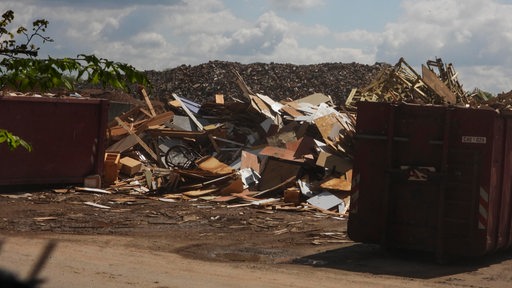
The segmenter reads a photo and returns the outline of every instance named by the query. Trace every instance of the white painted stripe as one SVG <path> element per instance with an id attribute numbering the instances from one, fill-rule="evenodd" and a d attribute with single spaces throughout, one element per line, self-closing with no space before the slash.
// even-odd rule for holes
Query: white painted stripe
<path id="1" fill-rule="evenodd" d="M 488 217 L 488 207 L 489 195 L 486 190 L 482 187 L 480 187 L 479 211 L 480 216 L 484 219 L 479 218 L 478 221 L 478 228 L 481 229 L 486 229 L 486 224 Z"/>
<path id="2" fill-rule="evenodd" d="M 484 200 L 485 200 L 486 203 L 488 203 L 489 199 L 488 200 L 489 196 L 488 193 L 485 191 L 483 187 L 480 187 L 480 197 Z"/>

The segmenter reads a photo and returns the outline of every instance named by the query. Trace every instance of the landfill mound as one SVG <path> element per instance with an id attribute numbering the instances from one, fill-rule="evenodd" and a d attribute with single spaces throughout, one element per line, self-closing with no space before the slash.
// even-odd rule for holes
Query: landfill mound
<path id="1" fill-rule="evenodd" d="M 224 94 L 229 101 L 232 97 L 238 99 L 243 97 L 234 77 L 233 71 L 237 71 L 255 93 L 259 93 L 267 95 L 278 101 L 288 98 L 294 100 L 307 96 L 313 93 L 322 93 L 331 96 L 336 104 L 340 104 L 353 88 L 358 88 L 368 85 L 381 70 L 391 66 L 385 63 L 376 63 L 372 65 L 354 63 L 327 63 L 307 65 L 302 65 L 271 63 L 262 63 L 242 64 L 237 62 L 217 61 L 211 61 L 197 66 L 183 65 L 164 71 L 145 71 L 152 85 L 151 96 L 163 102 L 169 100 L 172 93 L 199 103 L 212 101 L 215 94 Z"/>

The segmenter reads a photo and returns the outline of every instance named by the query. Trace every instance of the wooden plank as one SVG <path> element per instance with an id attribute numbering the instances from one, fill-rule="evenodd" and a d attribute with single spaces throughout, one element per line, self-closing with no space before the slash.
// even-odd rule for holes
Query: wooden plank
<path id="1" fill-rule="evenodd" d="M 252 103 L 254 108 L 260 112 L 263 113 L 268 116 L 272 117 L 272 115 L 270 112 L 270 108 L 263 100 L 256 96 L 251 96 Z"/>
<path id="2" fill-rule="evenodd" d="M 342 127 L 340 122 L 335 113 L 332 113 L 315 119 L 314 122 L 322 136 L 323 139 L 328 143 L 332 141 L 335 141 Z"/>
<path id="3" fill-rule="evenodd" d="M 267 146 L 261 150 L 259 154 L 262 155 L 269 156 L 285 160 L 297 162 L 304 162 L 304 159 L 299 158 L 295 158 L 295 151 L 290 150 L 283 148 L 271 146 Z"/>
<path id="4" fill-rule="evenodd" d="M 224 95 L 222 94 L 216 94 L 215 97 L 215 103 L 220 104 L 224 104 Z"/>
<path id="5" fill-rule="evenodd" d="M 279 114 L 279 112 L 283 106 L 284 105 L 280 103 L 275 101 L 271 98 L 265 95 L 259 94 L 257 92 L 256 97 L 257 97 L 265 103 L 269 107 L 275 112 Z"/>
<path id="6" fill-rule="evenodd" d="M 219 175 L 231 174 L 234 172 L 233 168 L 232 168 L 226 164 L 221 162 L 215 158 L 211 156 L 208 156 L 196 161 L 196 163 L 200 169 Z"/>
<path id="7" fill-rule="evenodd" d="M 317 106 L 321 104 L 321 103 L 325 103 L 331 101 L 332 101 L 330 97 L 324 94 L 320 93 L 314 93 L 305 97 L 298 99 L 292 102 L 299 103 L 309 103 L 313 105 L 313 106 Z"/>
<path id="8" fill-rule="evenodd" d="M 75 187 L 75 191 L 88 192 L 98 193 L 107 194 L 112 194 L 112 192 L 102 189 L 97 188 L 79 187 Z"/>
<path id="9" fill-rule="evenodd" d="M 243 192 L 244 190 L 243 185 L 243 181 L 239 178 L 237 178 L 224 187 L 223 186 L 219 192 L 219 195 L 227 196 L 230 195 Z"/>
<path id="10" fill-rule="evenodd" d="M 118 137 L 127 134 L 127 131 L 123 128 L 120 126 L 118 125 L 107 129 L 108 131 L 108 135 L 111 137 Z"/>
<path id="11" fill-rule="evenodd" d="M 340 176 L 342 177 L 329 177 L 321 182 L 320 185 L 321 188 L 331 190 L 350 191 L 351 189 L 351 179 L 347 179 L 350 177 Z M 346 174 L 351 174 L 352 170 L 348 170 Z"/>
<path id="12" fill-rule="evenodd" d="M 146 104 L 150 110 L 150 112 L 153 117 L 157 115 L 151 102 L 148 96 L 144 87 L 141 87 L 140 89 L 140 93 L 141 93 L 146 103 Z"/>
<path id="13" fill-rule="evenodd" d="M 452 104 L 456 104 L 456 97 L 454 93 L 440 80 L 434 72 L 429 69 L 424 65 L 422 65 L 423 80 L 430 88 L 447 102 L 447 103 Z"/>
<path id="14" fill-rule="evenodd" d="M 261 173 L 261 178 L 259 181 L 257 189 L 262 190 L 266 190 L 273 189 L 277 187 L 281 187 L 288 179 L 295 178 L 301 168 L 301 163 L 296 162 L 284 161 L 269 157 L 263 170 Z"/>
<path id="15" fill-rule="evenodd" d="M 127 126 L 127 124 L 118 117 L 115 118 L 118 123 L 129 132 L 142 147 L 154 160 L 158 161 L 158 157 L 152 149 L 137 135 Z"/>
<path id="16" fill-rule="evenodd" d="M 305 136 L 295 141 L 287 142 L 285 145 L 288 150 L 294 151 L 294 157 L 296 158 L 300 158 L 304 156 L 305 155 L 313 155 L 316 153 L 315 146 L 314 138 L 307 136 Z"/>
<path id="17" fill-rule="evenodd" d="M 151 113 L 145 109 L 141 108 L 138 110 L 144 114 L 149 117 L 153 117 Z"/>
<path id="18" fill-rule="evenodd" d="M 260 164 L 257 155 L 248 151 L 243 150 L 241 154 L 241 169 L 247 168 L 251 168 L 258 173 L 260 172 Z"/>
<path id="19" fill-rule="evenodd" d="M 168 121 L 172 120 L 174 116 L 174 112 L 169 111 L 157 115 L 149 119 L 148 119 L 139 126 L 136 130 L 137 133 L 140 133 L 152 126 L 162 125 Z"/>
<path id="20" fill-rule="evenodd" d="M 186 191 L 188 192 L 184 192 L 181 194 L 191 197 L 198 197 L 210 194 L 219 190 L 218 188 L 214 188 L 212 189 L 196 190 Z"/>
<path id="21" fill-rule="evenodd" d="M 330 170 L 331 171 L 336 171 L 340 173 L 345 173 L 351 169 L 352 169 L 352 161 L 349 159 L 338 156 L 322 150 L 319 154 L 317 158 L 316 165 Z"/>
<path id="22" fill-rule="evenodd" d="M 151 136 L 154 137 L 161 136 L 165 136 L 173 138 L 190 138 L 195 139 L 203 137 L 205 137 L 206 131 L 187 131 L 177 130 L 169 128 L 150 128 L 145 131 Z"/>
<path id="23" fill-rule="evenodd" d="M 237 199 L 237 197 L 233 196 L 218 196 L 220 197 L 216 197 L 210 201 L 217 202 L 227 202 Z"/>
<path id="24" fill-rule="evenodd" d="M 296 117 L 300 117 L 305 115 L 301 113 L 292 107 L 293 106 L 288 105 L 284 105 L 282 108 L 283 111 L 287 113 L 291 116 L 295 118 Z"/>
<path id="25" fill-rule="evenodd" d="M 356 97 L 357 88 L 353 88 L 350 93 L 345 102 L 345 106 L 352 108 L 355 108 L 356 102 L 360 100 L 361 98 L 359 94 L 359 97 Z"/>
<path id="26" fill-rule="evenodd" d="M 88 200 L 88 202 L 84 202 L 85 205 L 87 205 L 98 208 L 105 209 L 110 209 L 111 207 L 99 204 L 93 202 L 89 202 Z"/>
<path id="27" fill-rule="evenodd" d="M 251 101 L 251 97 L 250 96 L 255 94 L 251 91 L 251 90 L 247 85 L 244 80 L 238 72 L 239 71 L 233 70 L 233 74 L 234 73 L 236 78 L 236 82 L 239 86 L 242 91 L 244 96 L 250 101 Z"/>
<path id="28" fill-rule="evenodd" d="M 121 153 L 132 147 L 138 143 L 136 137 L 132 134 L 133 135 L 128 135 L 122 139 L 113 144 L 105 150 L 108 152 L 117 152 Z"/>

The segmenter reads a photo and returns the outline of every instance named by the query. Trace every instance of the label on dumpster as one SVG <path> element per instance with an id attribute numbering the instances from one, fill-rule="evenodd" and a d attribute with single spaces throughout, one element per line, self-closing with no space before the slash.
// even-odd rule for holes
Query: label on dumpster
<path id="1" fill-rule="evenodd" d="M 486 142 L 486 137 L 472 136 L 462 136 L 462 143 L 466 143 L 481 144 L 485 144 Z"/>

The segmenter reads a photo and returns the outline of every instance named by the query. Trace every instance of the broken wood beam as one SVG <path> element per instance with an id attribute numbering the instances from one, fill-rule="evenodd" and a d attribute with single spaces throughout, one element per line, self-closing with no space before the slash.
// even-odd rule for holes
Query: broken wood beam
<path id="1" fill-rule="evenodd" d="M 189 131 L 177 130 L 169 128 L 151 128 L 151 127 L 144 132 L 146 132 L 153 137 L 164 136 L 174 138 L 184 138 L 197 139 L 205 136 L 207 132 L 203 130 L 204 131 Z"/>
<path id="2" fill-rule="evenodd" d="M 155 153 L 139 136 L 128 127 L 127 123 L 126 123 L 118 117 L 115 117 L 116 120 L 123 128 L 127 130 L 130 135 L 135 138 L 135 139 L 141 146 L 154 160 L 158 161 L 158 157 Z"/>
<path id="3" fill-rule="evenodd" d="M 142 95 L 146 103 L 146 104 L 150 110 L 150 112 L 153 117 L 157 115 L 151 102 L 148 96 L 144 87 L 142 85 L 140 88 L 140 92 Z"/>

